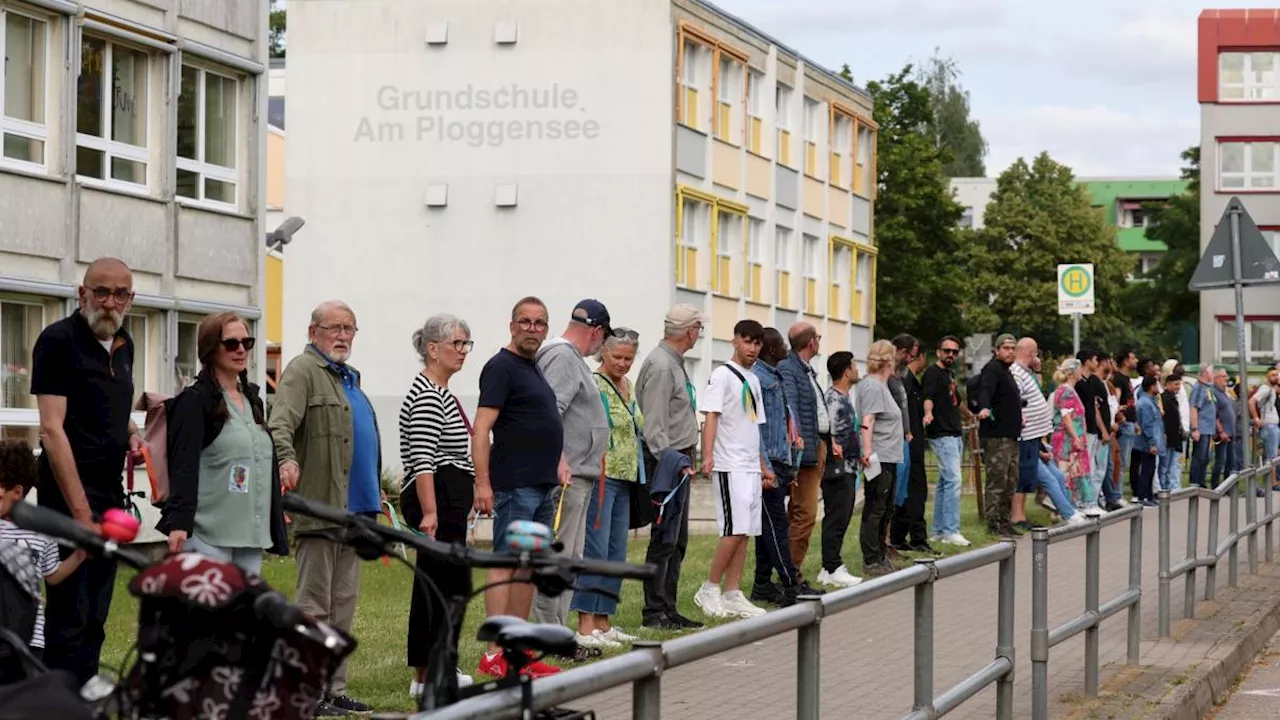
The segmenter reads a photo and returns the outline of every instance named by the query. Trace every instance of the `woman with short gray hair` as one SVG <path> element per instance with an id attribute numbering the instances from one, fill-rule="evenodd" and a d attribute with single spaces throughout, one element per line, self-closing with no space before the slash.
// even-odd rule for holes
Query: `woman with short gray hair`
<path id="1" fill-rule="evenodd" d="M 626 561 L 632 492 L 644 492 L 645 478 L 642 445 L 643 417 L 627 376 L 632 366 L 638 346 L 638 332 L 617 327 L 612 335 L 607 335 L 596 357 L 601 363 L 595 377 L 610 426 L 609 444 L 601 477 L 596 482 L 589 505 L 583 554 L 585 558 L 622 562 Z M 597 588 L 614 595 L 620 595 L 621 579 L 584 574 L 579 581 L 579 590 L 574 593 L 570 607 L 579 614 L 579 630 L 575 640 L 580 646 L 600 650 L 618 648 L 636 638 L 610 625 L 610 616 L 617 613 L 617 601 L 591 590 Z"/>
<path id="2" fill-rule="evenodd" d="M 447 386 L 451 377 L 461 370 L 473 346 L 468 323 L 452 315 L 440 314 L 432 316 L 412 335 L 412 344 L 424 367 L 414 378 L 401 409 L 399 420 L 401 461 L 405 470 L 400 492 L 400 507 L 407 524 L 424 534 L 447 543 L 465 543 L 468 514 L 473 504 L 474 468 L 470 452 L 471 425 L 459 401 Z M 446 609 L 433 594 L 429 595 L 417 581 L 413 585 L 408 634 L 408 665 L 417 670 L 409 691 L 415 698 L 423 692 L 430 650 L 445 627 Z M 420 552 L 415 565 L 434 580 L 441 594 L 454 598 L 469 598 L 471 591 L 470 569 L 451 563 L 441 563 Z M 471 685 L 471 678 L 458 672 L 460 685 Z M 462 627 L 453 627 L 453 643 L 457 645 Z"/>

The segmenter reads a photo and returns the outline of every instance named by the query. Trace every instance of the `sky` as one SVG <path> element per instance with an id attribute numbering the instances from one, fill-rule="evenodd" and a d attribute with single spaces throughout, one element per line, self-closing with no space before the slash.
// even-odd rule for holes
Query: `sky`
<path id="1" fill-rule="evenodd" d="M 1072 168 L 1078 177 L 1178 175 L 1181 152 L 1199 141 L 1199 107 L 1196 97 L 1197 18 L 1205 4 L 1191 0 L 1073 0 L 1066 2 L 1027 0 L 711 0 L 717 6 L 746 20 L 818 63 L 836 71 L 847 62 L 859 86 L 901 70 L 908 61 L 921 62 L 938 52 L 955 60 L 962 74 L 960 82 L 970 94 L 972 110 L 988 142 L 987 175 L 993 177 L 1019 157 L 1031 158 L 1043 151 Z M 1280 0 L 1232 0 L 1231 4 L 1210 7 L 1263 8 L 1280 6 Z"/>

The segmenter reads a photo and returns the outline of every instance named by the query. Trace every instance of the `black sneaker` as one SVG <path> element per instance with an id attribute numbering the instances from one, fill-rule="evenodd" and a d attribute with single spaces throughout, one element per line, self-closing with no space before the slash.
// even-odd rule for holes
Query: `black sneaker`
<path id="1" fill-rule="evenodd" d="M 323 701 L 318 705 L 315 717 L 339 717 L 352 715 L 349 711 L 336 706 L 327 701 Z"/>
<path id="2" fill-rule="evenodd" d="M 772 604 L 781 604 L 783 599 L 783 591 L 777 584 L 771 583 L 758 584 L 753 587 L 750 597 L 751 602 L 760 602 Z"/>
<path id="3" fill-rule="evenodd" d="M 1029 522 L 1024 520 L 1013 524 L 1013 527 L 1018 530 L 1025 532 L 1028 532 L 1032 530 L 1032 526 Z"/>
<path id="4" fill-rule="evenodd" d="M 1114 512 L 1122 509 L 1123 505 L 1122 507 L 1118 502 L 1109 502 L 1103 507 L 1108 512 Z"/>
<path id="5" fill-rule="evenodd" d="M 815 587 L 806 581 L 803 581 L 797 588 L 797 595 L 810 595 L 819 596 L 824 595 L 826 591 Z"/>
<path id="6" fill-rule="evenodd" d="M 643 619 L 641 626 L 652 630 L 658 630 L 670 632 L 679 632 L 685 629 L 683 625 L 670 619 L 666 614 L 647 617 Z"/>
<path id="7" fill-rule="evenodd" d="M 687 629 L 700 629 L 704 627 L 703 623 L 690 619 L 677 612 L 670 615 L 670 620 L 674 623 L 682 626 Z"/>
<path id="8" fill-rule="evenodd" d="M 909 546 L 909 551 L 927 554 L 935 556 L 939 556 L 942 554 L 926 542 L 922 541 L 922 542 Z"/>
<path id="9" fill-rule="evenodd" d="M 345 695 L 340 695 L 326 699 L 328 704 L 344 711 L 348 714 L 353 713 L 369 713 L 373 710 L 372 706 L 353 699 Z"/>
<path id="10" fill-rule="evenodd" d="M 581 663 L 581 662 L 602 657 L 603 653 L 601 649 L 597 648 L 587 648 L 577 644 L 572 660 Z"/>
<path id="11" fill-rule="evenodd" d="M 1011 524 L 1005 524 L 1002 529 L 1002 534 L 1014 537 L 1019 537 L 1025 534 L 1018 526 Z"/>

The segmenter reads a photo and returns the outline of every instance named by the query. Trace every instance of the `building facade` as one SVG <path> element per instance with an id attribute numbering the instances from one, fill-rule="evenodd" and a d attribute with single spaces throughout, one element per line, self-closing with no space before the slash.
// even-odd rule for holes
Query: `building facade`
<path id="1" fill-rule="evenodd" d="M 1238 196 L 1275 251 L 1280 235 L 1280 9 L 1259 10 L 1204 10 L 1198 20 L 1198 99 L 1201 110 L 1201 249 L 1205 249 L 1231 197 Z M 1280 286 L 1270 285 L 1245 289 L 1247 360 L 1250 365 L 1268 364 L 1280 359 Z M 1202 359 L 1237 362 L 1234 292 L 1229 289 L 1200 292 L 1200 318 Z"/>
<path id="2" fill-rule="evenodd" d="M 306 230 L 285 254 L 282 327 L 285 359 L 302 350 L 311 308 L 335 295 L 354 307 L 360 330 L 353 359 L 386 429 L 391 427 L 418 365 L 409 337 L 434 312 L 453 312 L 470 322 L 476 351 L 452 386 L 465 405 L 475 406 L 479 372 L 488 357 L 507 342 L 511 307 L 522 295 L 539 295 L 549 306 L 553 336 L 563 329 L 577 300 L 594 296 L 608 305 L 615 324 L 641 333 L 640 361 L 660 339 L 664 313 L 675 302 L 692 302 L 709 317 L 702 339 L 686 360 L 691 380 L 701 386 L 713 367 L 730 359 L 733 324 L 748 317 L 783 330 L 802 318 L 818 326 L 826 353 L 848 348 L 863 360 L 875 318 L 875 247 L 873 229 L 876 130 L 868 94 L 712 5 L 691 0 L 637 0 L 626 3 L 585 3 L 578 0 L 522 0 L 501 4 L 454 0 L 389 0 L 370 13 L 366 2 L 338 1 L 290 6 L 287 164 L 288 215 L 305 218 Z M 386 457 L 398 457 L 395 433 L 383 431 Z"/>
<path id="3" fill-rule="evenodd" d="M 1092 206 L 1116 228 L 1117 245 L 1133 258 L 1133 269 L 1130 274 L 1129 279 L 1139 279 L 1153 268 L 1167 249 L 1163 242 L 1147 236 L 1147 229 L 1152 223 L 1152 210 L 1187 189 L 1187 181 L 1174 178 L 1161 178 L 1081 177 L 1076 180 L 1089 193 Z M 962 227 L 983 228 L 986 207 L 996 189 L 997 180 L 992 178 L 955 178 L 950 182 L 956 199 L 963 208 Z"/>

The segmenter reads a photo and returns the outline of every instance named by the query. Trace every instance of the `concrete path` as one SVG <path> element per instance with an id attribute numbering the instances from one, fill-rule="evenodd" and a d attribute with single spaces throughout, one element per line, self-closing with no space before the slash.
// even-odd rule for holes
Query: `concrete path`
<path id="1" fill-rule="evenodd" d="M 1252 667 L 1239 682 L 1238 688 L 1228 701 L 1214 714 L 1210 716 L 1213 720 L 1272 720 L 1280 716 L 1280 644 L 1280 636 L 1275 636 L 1259 656 Z"/>

